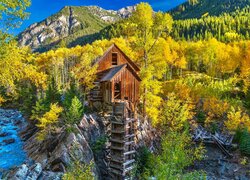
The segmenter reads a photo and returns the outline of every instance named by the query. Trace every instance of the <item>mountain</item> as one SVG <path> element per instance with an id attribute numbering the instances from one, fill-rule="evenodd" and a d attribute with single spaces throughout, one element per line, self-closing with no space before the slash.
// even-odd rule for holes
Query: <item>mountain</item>
<path id="1" fill-rule="evenodd" d="M 200 18 L 208 15 L 213 16 L 218 16 L 224 13 L 230 13 L 243 8 L 250 4 L 250 0 L 188 0 L 190 1 L 184 3 L 169 11 L 172 15 L 174 19 L 179 19 Z"/>
<path id="2" fill-rule="evenodd" d="M 90 41 L 96 38 L 96 33 L 105 27 L 121 19 L 126 18 L 135 10 L 135 6 L 131 6 L 123 8 L 117 11 L 111 10 L 105 10 L 100 7 L 96 6 L 66 6 L 57 13 L 53 15 L 38 23 L 34 23 L 18 35 L 18 41 L 21 46 L 30 46 L 33 50 L 38 51 L 49 49 L 53 46 L 62 45 L 73 46 L 77 44 L 82 44 L 86 41 Z"/>

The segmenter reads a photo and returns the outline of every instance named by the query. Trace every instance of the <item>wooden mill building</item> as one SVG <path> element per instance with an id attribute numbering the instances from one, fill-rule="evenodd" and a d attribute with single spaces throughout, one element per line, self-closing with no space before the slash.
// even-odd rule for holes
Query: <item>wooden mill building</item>
<path id="1" fill-rule="evenodd" d="M 138 75 L 138 73 L 140 70 L 136 64 L 116 45 L 114 43 L 106 52 L 103 56 L 99 58 L 96 62 L 98 66 L 97 71 L 97 78 L 95 82 L 95 88 L 91 91 L 90 96 L 90 102 L 101 102 L 109 104 L 114 102 L 126 100 L 134 104 L 137 104 L 139 99 L 139 85 L 141 80 Z"/>
<path id="2" fill-rule="evenodd" d="M 127 178 L 133 169 L 135 160 L 134 161 L 135 149 L 135 137 L 137 126 L 136 109 L 139 99 L 139 85 L 141 80 L 138 74 L 140 70 L 136 64 L 117 46 L 114 43 L 106 52 L 103 56 L 98 59 L 96 63 L 98 64 L 97 75 L 95 83 L 95 87 L 90 94 L 90 101 L 93 103 L 97 102 L 101 103 L 105 106 L 109 106 L 112 110 L 111 119 L 111 129 L 110 144 L 111 142 L 110 150 L 111 154 L 110 167 L 110 172 L 112 176 L 112 179 L 116 179 L 120 180 Z"/>

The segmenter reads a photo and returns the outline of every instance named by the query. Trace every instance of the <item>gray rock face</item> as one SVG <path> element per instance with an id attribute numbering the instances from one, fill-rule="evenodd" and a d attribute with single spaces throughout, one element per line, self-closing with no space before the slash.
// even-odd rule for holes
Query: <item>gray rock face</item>
<path id="1" fill-rule="evenodd" d="M 135 10 L 136 10 L 136 6 L 128 6 L 126 7 L 121 9 L 116 12 L 121 18 L 126 18 L 130 17 Z"/>
<path id="2" fill-rule="evenodd" d="M 87 7 L 89 14 L 83 15 L 85 14 L 79 14 L 79 10 L 75 11 L 74 10 L 76 7 L 67 6 L 60 11 L 56 14 L 47 18 L 41 22 L 32 24 L 32 25 L 19 34 L 18 39 L 20 46 L 27 46 L 31 47 L 31 49 L 35 50 L 41 46 L 51 44 L 49 43 L 54 43 L 58 42 L 62 39 L 76 33 L 81 34 L 89 32 L 91 34 L 89 27 L 92 22 L 96 21 L 100 28 L 101 29 L 106 25 L 113 23 L 123 18 L 129 17 L 135 9 L 135 6 L 131 6 L 123 8 L 117 11 L 111 10 L 106 10 L 97 6 L 77 7 L 82 9 L 83 12 Z M 84 22 L 84 18 L 92 18 L 92 21 L 88 22 Z M 92 30 L 93 32 L 96 27 L 94 26 Z"/>
<path id="3" fill-rule="evenodd" d="M 239 163 L 240 157 L 239 159 L 239 154 L 235 153 L 233 158 L 230 158 L 224 155 L 220 149 L 218 147 L 210 145 L 206 145 L 208 146 L 205 146 L 206 150 L 205 158 L 203 160 L 195 162 L 193 168 L 195 170 L 201 170 L 205 172 L 206 172 L 207 180 L 216 180 L 218 179 L 229 180 L 233 179 L 244 180 L 250 179 L 250 172 L 249 174 L 250 165 L 243 165 Z"/>
<path id="4" fill-rule="evenodd" d="M 113 23 L 122 18 L 126 18 L 130 17 L 135 10 L 136 10 L 136 6 L 128 6 L 118 10 L 117 11 L 113 10 L 106 10 L 100 7 L 96 6 L 88 6 L 89 10 L 93 12 L 94 15 L 106 22 L 111 22 Z"/>
<path id="5" fill-rule="evenodd" d="M 56 180 L 62 179 L 61 178 L 63 174 L 64 173 L 56 172 L 43 171 L 40 163 L 36 163 L 32 165 L 30 165 L 24 164 L 17 168 L 16 168 L 9 172 L 7 176 L 3 178 L 6 178 L 4 179 L 21 180 L 47 180 L 51 179 Z"/>
<path id="6" fill-rule="evenodd" d="M 69 12 L 66 14 L 62 14 L 58 16 L 51 18 L 50 17 L 39 23 L 37 23 L 33 24 L 20 34 L 19 35 L 19 44 L 22 46 L 29 46 L 34 49 L 41 45 L 46 44 L 46 41 L 50 41 L 52 38 L 54 42 L 55 41 L 59 39 L 61 39 L 67 36 L 68 36 L 74 32 L 74 29 L 78 28 L 81 24 L 77 19 L 76 16 L 77 16 L 73 11 L 71 7 L 69 7 L 68 10 Z"/>

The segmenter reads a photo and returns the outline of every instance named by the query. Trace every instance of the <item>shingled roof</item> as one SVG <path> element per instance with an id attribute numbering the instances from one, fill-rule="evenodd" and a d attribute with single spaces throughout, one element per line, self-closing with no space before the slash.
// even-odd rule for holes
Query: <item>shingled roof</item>
<path id="1" fill-rule="evenodd" d="M 112 68 L 108 71 L 107 72 L 101 79 L 100 81 L 102 82 L 107 81 L 111 81 L 115 76 L 119 74 L 119 72 L 125 68 L 128 68 L 135 77 L 140 81 L 141 81 L 140 77 L 138 76 L 130 66 L 131 65 L 126 64 L 122 64 L 124 65 L 117 66 L 113 68 Z"/>

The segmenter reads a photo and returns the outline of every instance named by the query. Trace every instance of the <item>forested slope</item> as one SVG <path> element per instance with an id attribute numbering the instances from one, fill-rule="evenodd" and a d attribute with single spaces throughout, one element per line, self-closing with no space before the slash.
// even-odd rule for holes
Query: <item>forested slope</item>
<path id="1" fill-rule="evenodd" d="M 174 19 L 183 19 L 196 18 L 200 18 L 204 15 L 218 16 L 224 13 L 230 13 L 243 8 L 248 5 L 250 5 L 250 1 L 248 0 L 189 0 L 189 1 L 178 6 L 170 11 L 170 12 Z"/>
<path id="2" fill-rule="evenodd" d="M 173 28 L 172 36 L 177 40 L 206 40 L 211 38 L 215 38 L 221 41 L 226 42 L 237 40 L 244 40 L 250 38 L 250 6 L 247 6 L 242 9 L 239 9 L 233 12 L 229 13 L 224 13 L 218 16 L 213 16 L 205 15 L 201 18 L 196 18 L 180 20 L 175 20 Z"/>

